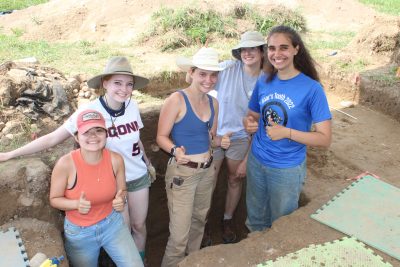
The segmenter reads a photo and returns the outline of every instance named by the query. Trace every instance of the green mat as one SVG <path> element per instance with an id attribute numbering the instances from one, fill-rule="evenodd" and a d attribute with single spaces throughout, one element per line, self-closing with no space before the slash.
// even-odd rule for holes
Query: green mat
<path id="1" fill-rule="evenodd" d="M 336 196 L 314 214 L 311 215 L 312 218 L 331 227 L 348 235 L 353 236 L 367 244 L 399 260 L 400 260 L 400 189 L 386 183 L 371 176 L 367 175 L 352 184 Z"/>
<path id="2" fill-rule="evenodd" d="M 381 257 L 374 255 L 373 251 L 365 247 L 363 243 L 359 242 L 354 238 L 349 238 L 345 237 L 341 240 L 337 240 L 320 245 L 313 245 L 282 257 L 277 258 L 275 261 L 268 261 L 262 264 L 257 265 L 257 267 L 319 267 L 323 266 L 330 267 L 334 266 L 349 267 L 388 267 L 393 265 L 383 262 Z"/>

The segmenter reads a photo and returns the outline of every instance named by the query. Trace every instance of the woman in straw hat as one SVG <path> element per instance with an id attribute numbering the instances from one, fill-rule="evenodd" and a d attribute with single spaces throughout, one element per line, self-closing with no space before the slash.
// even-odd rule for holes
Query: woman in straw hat
<path id="1" fill-rule="evenodd" d="M 129 230 L 124 223 L 121 213 L 124 209 L 126 193 L 125 171 L 123 158 L 118 154 L 105 148 L 107 133 L 104 117 L 97 110 L 84 110 L 77 117 L 77 131 L 75 139 L 81 147 L 61 157 L 54 167 L 51 178 L 50 197 L 50 204 L 57 209 L 64 210 L 66 215 L 64 222 L 65 247 L 69 261 L 74 266 L 97 267 L 100 248 L 104 248 L 118 266 L 133 267 L 144 266 Z"/>
<path id="2" fill-rule="evenodd" d="M 192 58 L 179 58 L 176 63 L 182 70 L 187 71 L 192 83 L 186 88 L 172 94 L 166 100 L 161 110 L 158 126 L 157 141 L 160 147 L 171 155 L 165 177 L 170 221 L 169 226 L 170 234 L 161 266 L 176 266 L 185 256 L 200 248 L 202 238 L 207 215 L 211 201 L 215 168 L 213 162 L 211 144 L 220 145 L 225 148 L 229 147 L 229 138 L 216 138 L 215 134 L 218 115 L 218 105 L 217 100 L 207 94 L 214 88 L 218 78 L 218 72 L 224 69 L 218 65 L 218 54 L 214 49 L 202 47 Z"/>
<path id="3" fill-rule="evenodd" d="M 128 197 L 128 204 L 124 211 L 124 216 L 127 223 L 131 228 L 134 239 L 143 259 L 146 239 L 146 228 L 145 221 L 147 216 L 148 206 L 148 200 L 150 181 L 146 164 L 151 165 L 146 156 L 140 137 L 139 131 L 143 126 L 137 103 L 131 99 L 132 90 L 141 88 L 148 84 L 148 79 L 134 74 L 127 58 L 123 57 L 111 57 L 108 62 L 103 73 L 92 78 L 87 82 L 90 88 L 105 89 L 105 94 L 99 98 L 79 108 L 64 124 L 54 131 L 33 141 L 18 149 L 5 153 L 0 153 L 0 161 L 2 161 L 19 156 L 35 153 L 54 146 L 73 136 L 77 132 L 76 118 L 80 111 L 84 109 L 93 109 L 99 111 L 105 119 L 107 130 L 107 138 L 106 147 L 113 151 L 117 152 L 123 156 L 125 163 L 125 175 L 127 183 Z"/>
<path id="4" fill-rule="evenodd" d="M 291 28 L 286 26 L 277 26 L 272 28 L 267 38 L 267 60 L 264 67 L 266 74 L 258 80 L 249 103 L 248 115 L 243 119 L 246 130 L 254 135 L 247 163 L 247 177 L 246 194 L 247 216 L 246 224 L 250 231 L 261 231 L 270 227 L 275 220 L 296 210 L 306 174 L 306 152 L 307 146 L 329 147 L 331 143 L 331 115 L 326 97 L 323 88 L 319 82 L 319 77 L 313 60 L 305 46 L 299 34 Z M 314 130 L 310 129 L 314 123 Z"/>
<path id="5" fill-rule="evenodd" d="M 227 178 L 227 191 L 225 203 L 225 208 L 222 220 L 222 238 L 225 243 L 231 243 L 235 242 L 237 238 L 232 218 L 241 197 L 243 179 L 246 173 L 247 153 L 249 149 L 250 137 L 245 130 L 243 124 L 242 119 L 246 114 L 249 100 L 257 80 L 262 75 L 264 45 L 266 44 L 264 38 L 259 32 L 253 31 L 246 31 L 241 37 L 239 44 L 232 48 L 232 56 L 237 60 L 228 60 L 219 64 L 226 69 L 219 73 L 218 81 L 215 87 L 215 91 L 211 92 L 212 95 L 216 95 L 219 103 L 219 109 L 217 135 L 222 136 L 227 134 L 231 134 L 230 138 L 231 142 L 229 149 L 224 149 L 220 147 L 215 149 L 213 155 L 216 167 L 215 180 L 215 185 L 224 159 L 225 159 L 228 171 Z M 202 243 L 202 247 L 211 245 L 211 231 L 207 223 Z"/>

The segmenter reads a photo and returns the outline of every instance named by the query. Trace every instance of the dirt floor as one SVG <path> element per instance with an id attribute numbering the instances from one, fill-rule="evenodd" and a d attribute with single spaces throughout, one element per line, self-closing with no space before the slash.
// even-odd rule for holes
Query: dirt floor
<path id="1" fill-rule="evenodd" d="M 384 181 L 400 188 L 399 170 L 400 162 L 400 89 L 399 82 L 392 84 L 380 84 L 365 77 L 361 76 L 360 82 L 355 82 L 350 78 L 341 76 L 322 64 L 323 82 L 327 93 L 333 116 L 333 143 L 329 149 L 308 149 L 308 176 L 300 202 L 300 208 L 295 212 L 276 221 L 271 230 L 263 233 L 253 233 L 248 236 L 244 223 L 246 212 L 243 196 L 236 213 L 235 220 L 241 242 L 230 245 L 222 245 L 220 221 L 223 211 L 226 188 L 225 177 L 225 168 L 221 171 L 214 197 L 210 217 L 213 245 L 189 256 L 182 262 L 182 266 L 249 266 L 293 252 L 309 245 L 329 242 L 345 235 L 311 219 L 310 215 L 351 183 L 353 178 L 366 171 L 376 174 Z M 105 42 L 117 39 L 123 41 L 139 36 L 143 24 L 148 22 L 150 14 L 161 6 L 181 6 L 183 1 L 175 0 L 164 1 L 158 0 L 116 1 L 73 0 L 69 1 L 53 0 L 47 4 L 29 8 L 0 18 L 0 24 L 6 32 L 16 27 L 25 29 L 24 39 L 44 39 L 49 41 L 86 39 Z M 159 267 L 168 236 L 168 214 L 164 178 L 167 155 L 161 151 L 156 151 L 155 138 L 158 115 L 158 107 L 149 108 L 152 103 L 143 103 L 143 119 L 145 127 L 141 134 L 146 150 L 157 170 L 158 178 L 151 188 L 149 212 L 147 223 L 148 229 L 147 255 L 150 266 Z M 372 23 L 375 18 L 382 15 L 354 0 L 326 1 L 315 0 L 267 1 L 248 1 L 266 8 L 273 4 L 284 4 L 292 8 L 300 9 L 305 16 L 311 31 L 329 30 L 344 31 L 348 30 L 357 31 Z M 155 51 L 151 57 L 151 50 L 144 60 L 144 66 L 169 64 L 160 57 L 171 59 L 171 55 L 163 55 Z M 386 54 L 375 61 L 377 65 L 371 67 L 370 72 L 379 71 L 387 67 L 391 59 L 391 54 Z M 400 266 L 399 261 L 377 250 L 373 251 L 394 266 Z M 339 103 L 344 100 L 354 100 L 359 104 L 351 108 L 343 108 Z M 222 9 L 234 4 L 234 1 L 224 1 L 226 6 L 219 1 L 218 8 Z M 155 86 L 145 92 L 158 94 L 162 86 Z M 144 47 L 132 47 L 132 53 L 144 51 Z M 49 152 L 39 155 L 48 162 Z M 40 24 L 32 23 L 32 16 L 41 20 Z M 208 5 L 214 1 L 204 0 L 200 4 Z M 105 258 L 102 266 L 111 266 Z M 353 54 L 357 52 L 357 47 L 353 46 Z M 3 202 L 0 209 L 7 208 Z M 143 74 L 148 70 L 144 67 Z"/>

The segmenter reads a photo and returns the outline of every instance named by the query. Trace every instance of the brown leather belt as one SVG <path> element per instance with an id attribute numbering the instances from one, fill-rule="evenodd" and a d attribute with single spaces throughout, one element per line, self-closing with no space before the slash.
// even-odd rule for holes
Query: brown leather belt
<path id="1" fill-rule="evenodd" d="M 182 164 L 184 166 L 197 169 L 198 168 L 206 169 L 210 167 L 213 160 L 213 159 L 212 155 L 207 162 L 202 162 L 202 163 L 190 161 L 188 163 Z"/>

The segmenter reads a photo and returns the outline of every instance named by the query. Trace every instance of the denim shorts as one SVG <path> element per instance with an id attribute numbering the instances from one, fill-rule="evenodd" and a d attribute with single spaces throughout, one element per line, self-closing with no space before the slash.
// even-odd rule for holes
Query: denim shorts
<path id="1" fill-rule="evenodd" d="M 141 189 L 150 187 L 151 183 L 148 171 L 146 174 L 139 178 L 131 181 L 126 182 L 127 192 L 133 192 L 141 190 Z"/>
<path id="2" fill-rule="evenodd" d="M 240 138 L 242 139 L 238 139 L 232 140 L 230 145 L 228 149 L 224 149 L 220 147 L 214 148 L 213 155 L 214 159 L 217 160 L 221 160 L 225 158 L 225 157 L 230 159 L 233 160 L 243 160 L 245 157 L 249 147 L 250 143 L 250 139 L 248 138 Z"/>
<path id="3" fill-rule="evenodd" d="M 297 166 L 289 168 L 274 168 L 263 165 L 250 151 L 247 163 L 246 197 L 247 215 L 246 225 L 250 231 L 261 231 L 267 228 L 270 228 L 273 222 L 280 217 L 289 214 L 298 208 L 298 202 L 305 178 L 306 174 L 306 160 Z"/>
<path id="4" fill-rule="evenodd" d="M 68 259 L 73 266 L 77 267 L 81 266 L 90 267 L 97 267 L 100 249 L 102 246 L 117 266 L 129 267 L 144 266 L 140 256 L 129 230 L 125 224 L 121 213 L 114 210 L 105 218 L 94 225 L 85 227 L 74 224 L 65 217 L 64 223 L 65 249 L 67 253 Z"/>

